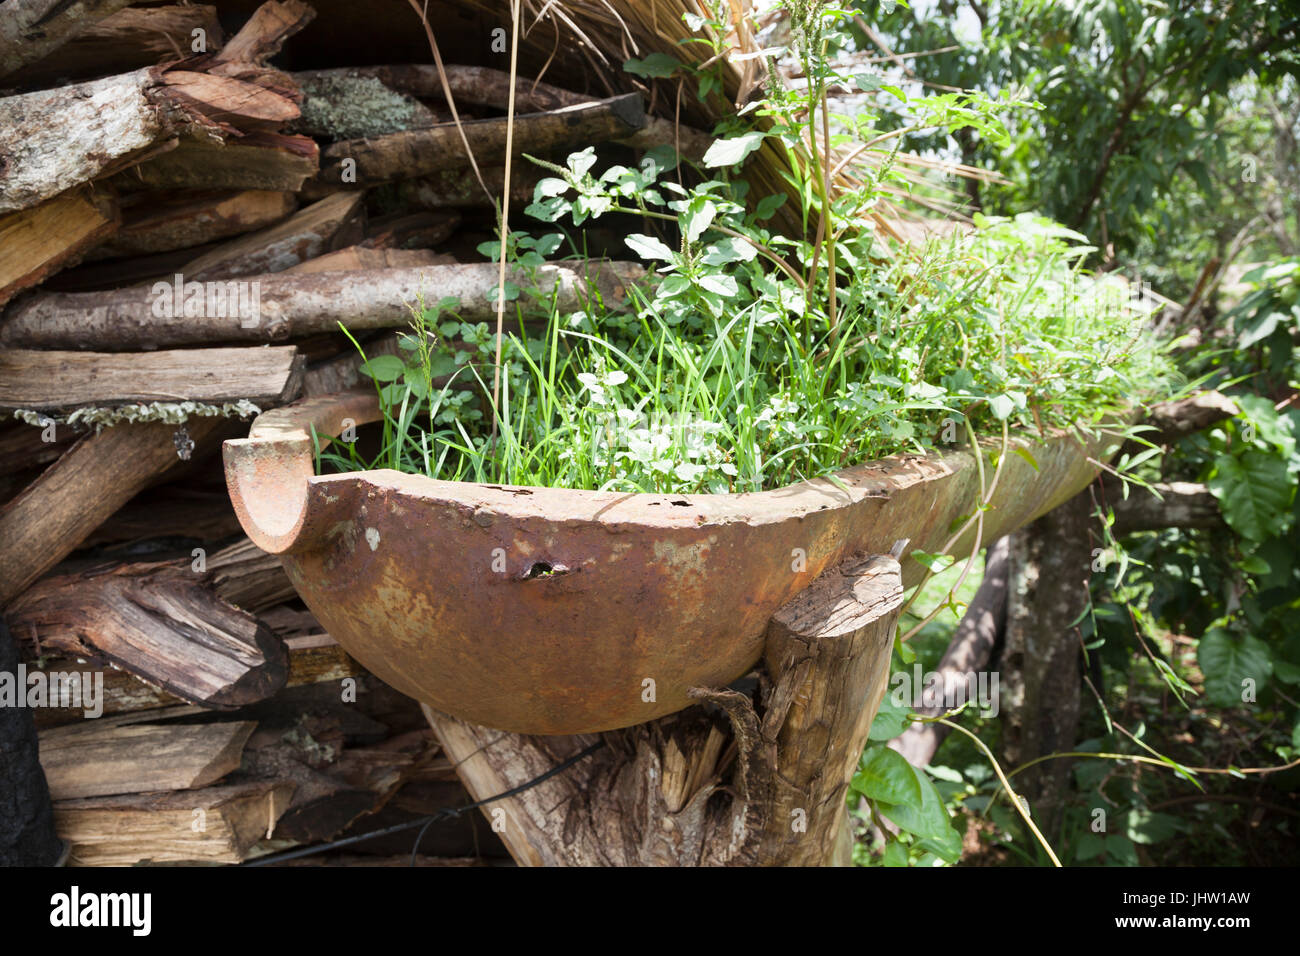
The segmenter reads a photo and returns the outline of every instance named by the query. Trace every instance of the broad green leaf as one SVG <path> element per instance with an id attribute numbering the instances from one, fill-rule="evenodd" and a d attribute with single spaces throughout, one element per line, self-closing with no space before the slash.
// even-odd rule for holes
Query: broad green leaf
<path id="1" fill-rule="evenodd" d="M 900 735 L 910 723 L 908 719 L 909 709 L 895 704 L 891 696 L 887 693 L 882 700 L 881 704 L 871 726 L 869 734 L 869 741 L 884 741 L 892 739 Z"/>
<path id="2" fill-rule="evenodd" d="M 1125 835 L 1134 842 L 1145 845 L 1155 844 L 1176 835 L 1181 830 L 1177 817 L 1144 809 L 1134 809 L 1128 813 L 1125 823 Z"/>
<path id="3" fill-rule="evenodd" d="M 768 219 L 787 201 L 788 197 L 785 193 L 766 196 L 756 204 L 754 215 L 759 220 L 764 220 Z"/>
<path id="4" fill-rule="evenodd" d="M 881 862 L 884 867 L 907 867 L 909 863 L 907 848 L 900 842 L 891 839 L 885 846 Z"/>
<path id="5" fill-rule="evenodd" d="M 699 238 L 712 222 L 716 214 L 716 205 L 706 197 L 697 195 L 691 199 L 681 214 L 680 223 L 685 237 L 688 242 L 694 242 Z"/>
<path id="6" fill-rule="evenodd" d="M 1257 694 L 1272 673 L 1272 660 L 1268 645 L 1259 639 L 1250 635 L 1236 636 L 1223 628 L 1216 627 L 1209 629 L 1200 640 L 1197 651 L 1198 662 L 1205 677 L 1206 694 L 1211 703 L 1221 707 L 1240 706 L 1243 702 L 1243 694 L 1246 688 L 1245 681 L 1252 680 Z"/>
<path id="7" fill-rule="evenodd" d="M 703 164 L 707 167 L 731 166 L 744 161 L 747 156 L 760 147 L 765 134 L 756 130 L 733 138 L 716 140 L 708 149 L 703 158 Z"/>
<path id="8" fill-rule="evenodd" d="M 945 554 L 933 554 L 917 549 L 912 551 L 911 556 L 933 573 L 939 573 L 951 566 L 956 561 L 953 556 Z"/>
<path id="9" fill-rule="evenodd" d="M 1262 541 L 1276 533 L 1288 512 L 1295 489 L 1290 480 L 1286 462 L 1280 458 L 1251 448 L 1240 457 L 1221 455 L 1215 461 L 1215 474 L 1206 482 L 1219 503 L 1228 526 L 1251 541 Z"/>
<path id="10" fill-rule="evenodd" d="M 672 249 L 655 237 L 642 234 L 629 234 L 624 241 L 629 247 L 642 258 L 646 259 L 672 261 L 673 256 Z"/>
<path id="11" fill-rule="evenodd" d="M 721 265 L 731 262 L 739 261 L 746 262 L 753 260 L 758 254 L 754 246 L 747 242 L 733 237 L 727 237 L 708 246 L 702 261 L 708 265 Z"/>
<path id="12" fill-rule="evenodd" d="M 699 285 L 706 290 L 727 298 L 733 297 L 738 294 L 738 286 L 734 277 L 722 274 L 707 274 L 702 276 L 697 280 Z"/>
<path id="13" fill-rule="evenodd" d="M 369 359 L 363 369 L 377 382 L 392 382 L 402 377 L 405 370 L 405 364 L 401 358 L 393 355 L 379 355 Z"/>
<path id="14" fill-rule="evenodd" d="M 1008 418 L 1015 409 L 1015 401 L 1008 395 L 1004 394 L 993 397 L 989 399 L 990 410 L 998 420 L 1004 420 Z"/>
<path id="15" fill-rule="evenodd" d="M 922 796 L 919 804 L 900 803 L 896 804 L 875 803 L 879 812 L 903 829 L 920 837 L 941 840 L 947 839 L 952 829 L 947 809 L 934 786 L 926 776 L 908 764 L 920 787 Z"/>
<path id="16" fill-rule="evenodd" d="M 906 759 L 896 751 L 882 744 L 867 749 L 862 756 L 858 770 L 852 778 L 852 787 L 870 799 L 887 803 L 920 805 L 923 800 L 923 794 L 915 773 Z"/>
<path id="17" fill-rule="evenodd" d="M 624 71 L 647 78 L 667 78 L 682 66 L 681 62 L 668 54 L 655 52 L 642 59 L 633 58 L 626 61 L 623 66 Z"/>

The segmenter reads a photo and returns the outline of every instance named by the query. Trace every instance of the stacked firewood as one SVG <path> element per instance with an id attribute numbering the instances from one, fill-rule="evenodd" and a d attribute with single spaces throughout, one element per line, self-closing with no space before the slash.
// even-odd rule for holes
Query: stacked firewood
<path id="1" fill-rule="evenodd" d="M 488 67 L 347 63 L 293 72 L 293 39 L 315 16 L 301 0 L 272 0 L 236 20 L 206 4 L 131 6 L 121 0 L 7 0 L 0 16 L 0 606 L 22 661 L 3 706 L 31 706 L 57 828 L 77 865 L 185 861 L 229 862 L 401 822 L 468 800 L 414 703 L 387 689 L 345 654 L 299 601 L 278 563 L 244 538 L 226 496 L 219 443 L 244 434 L 253 412 L 358 384 L 359 356 L 338 328 L 341 321 L 374 352 L 388 349 L 420 295 L 458 296 L 463 318 L 490 319 L 498 268 L 475 250 L 496 233 L 494 204 L 502 192 L 510 77 Z M 529 81 L 515 86 L 514 151 L 559 159 L 590 144 L 700 146 L 689 131 L 645 114 L 638 94 L 599 98 Z M 427 835 L 421 852 L 455 856 L 490 854 L 499 843 L 475 813 Z M 612 296 L 636 269 L 623 262 L 584 265 Z M 512 201 L 526 206 L 538 176 L 521 160 L 512 177 Z M 572 298 L 585 286 L 573 267 L 556 264 L 553 279 Z M 404 849 L 392 840 L 373 844 L 380 859 Z"/>

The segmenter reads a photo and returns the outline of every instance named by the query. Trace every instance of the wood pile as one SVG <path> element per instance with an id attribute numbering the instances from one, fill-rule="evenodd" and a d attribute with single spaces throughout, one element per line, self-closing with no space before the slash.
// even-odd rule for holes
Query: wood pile
<path id="1" fill-rule="evenodd" d="M 329 2 L 301 2 L 133 5 L 125 0 L 7 0 L 0 15 L 0 604 L 0 645 L 15 644 L 21 660 L 0 705 L 31 707 L 57 832 L 69 845 L 72 866 L 191 861 L 228 863 L 406 821 L 470 801 L 415 703 L 386 688 L 345 655 L 299 601 L 278 563 L 243 537 L 225 492 L 219 453 L 222 440 L 243 435 L 253 412 L 358 384 L 360 357 L 338 327 L 343 321 L 372 353 L 388 349 L 421 293 L 460 298 L 462 318 L 489 321 L 498 268 L 476 250 L 497 233 L 493 200 L 502 190 L 509 77 L 487 38 L 500 13 L 458 4 L 447 29 L 483 38 L 473 46 L 443 41 L 442 56 L 473 62 L 430 66 L 424 26 L 406 7 L 385 14 L 378 38 L 351 41 L 360 6 Z M 664 143 L 698 155 L 704 137 L 663 117 L 671 102 L 649 115 L 632 76 L 590 90 L 581 70 L 554 74 L 571 88 L 530 80 L 517 83 L 514 151 L 554 159 L 596 143 L 627 153 Z M 421 862 L 505 854 L 476 812 L 428 831 Z M 640 270 L 627 262 L 543 266 L 543 279 L 572 308 L 589 278 L 614 295 Z M 409 833 L 313 862 L 408 862 Z M 538 175 L 521 160 L 510 183 L 519 209 L 529 201 Z M 100 682 L 92 707 L 82 693 Z"/>

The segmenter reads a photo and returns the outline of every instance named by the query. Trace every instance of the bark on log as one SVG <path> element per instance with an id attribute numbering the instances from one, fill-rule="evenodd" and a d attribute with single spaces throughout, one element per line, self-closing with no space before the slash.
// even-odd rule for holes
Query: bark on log
<path id="1" fill-rule="evenodd" d="M 74 351 L 39 351 L 15 349 L 0 351 L 0 409 L 52 410 L 135 402 L 175 402 L 188 400 L 216 404 L 247 399 L 260 406 L 287 403 L 300 393 L 305 362 L 294 346 L 264 348 L 191 349 L 136 353 L 98 353 Z"/>
<path id="2" fill-rule="evenodd" d="M 1009 563 L 1009 536 L 1004 536 L 989 546 L 986 555 L 984 579 L 959 623 L 935 672 L 939 677 L 938 689 L 942 700 L 977 700 L 975 674 L 988 668 L 996 643 L 1005 630 Z M 928 764 L 949 732 L 948 728 L 936 723 L 911 725 L 888 745 L 900 753 L 913 765 L 920 767 Z M 929 707 L 915 706 L 913 711 L 928 716 L 944 713 L 944 706 Z"/>
<path id="3" fill-rule="evenodd" d="M 483 322 L 495 317 L 495 306 L 488 294 L 497 284 L 497 265 L 490 263 L 355 272 L 259 276 L 245 281 L 256 282 L 259 290 L 259 320 L 246 328 L 239 316 L 154 315 L 155 293 L 146 286 L 97 293 L 51 293 L 34 295 L 12 307 L 0 328 L 0 346 L 11 348 L 54 348 L 123 351 L 225 342 L 274 342 L 337 331 L 341 321 L 351 330 L 407 327 L 420 295 L 432 302 L 447 296 L 459 298 L 462 318 Z M 553 296 L 561 312 L 584 308 L 589 284 L 594 284 L 607 307 L 626 301 L 627 285 L 646 274 L 636 262 L 592 262 L 578 268 L 560 264 L 538 267 L 531 278 L 520 272 L 508 272 L 508 279 L 527 291 L 535 288 L 548 304 Z"/>
<path id="4" fill-rule="evenodd" d="M 287 684 L 289 662 L 282 642 L 263 622 L 221 598 L 192 567 L 155 563 L 120 564 L 46 577 L 32 585 L 10 603 L 6 615 L 11 627 L 21 633 L 30 633 L 44 652 L 52 651 L 118 667 L 182 699 L 207 708 L 227 710 L 268 698 Z"/>
<path id="5" fill-rule="evenodd" d="M 85 261 L 117 257 L 139 256 L 200 246 L 267 227 L 292 214 L 296 207 L 295 195 L 286 191 L 247 190 L 235 193 L 193 193 L 161 198 L 150 197 L 149 203 L 137 203 L 123 210 L 122 225 L 114 236 L 88 256 Z"/>
<path id="6" fill-rule="evenodd" d="M 356 139 L 336 143 L 324 151 L 317 183 L 332 188 L 363 188 L 375 184 L 430 175 L 449 167 L 469 164 L 462 132 L 475 159 L 496 162 L 505 152 L 507 124 L 505 117 L 439 125 L 433 128 L 412 130 L 369 139 Z M 640 95 L 632 94 L 542 113 L 516 115 L 512 143 L 515 156 L 583 146 L 629 136 L 644 126 L 645 116 Z"/>
<path id="7" fill-rule="evenodd" d="M 698 708 L 603 736 L 606 746 L 551 780 L 483 808 L 489 818 L 502 810 L 503 838 L 518 863 L 532 865 L 797 865 L 830 863 L 841 855 L 847 786 L 886 686 L 894 625 L 903 598 L 899 565 L 888 556 L 875 556 L 831 570 L 773 617 L 764 661 L 771 679 L 760 716 L 747 696 L 736 691 L 695 688 L 690 696 L 722 709 L 731 724 L 730 734 Z M 423 708 L 463 782 L 476 799 L 484 799 L 520 785 L 590 745 L 596 737 L 527 737 L 478 727 Z M 711 800 L 718 792 L 730 795 L 727 801 Z"/>
<path id="8" fill-rule="evenodd" d="M 315 73 L 294 73 L 293 78 L 303 93 L 302 116 L 292 126 L 292 130 L 330 141 L 379 136 L 411 129 L 427 128 L 448 120 L 451 116 L 441 117 L 414 97 L 395 91 L 374 77 L 347 75 L 346 71 L 326 71 L 326 76 Z"/>
<path id="9" fill-rule="evenodd" d="M 257 724 L 247 721 L 194 724 L 169 723 L 172 718 L 191 712 L 190 708 L 183 707 L 141 714 L 91 720 L 43 731 L 40 735 L 41 760 L 54 801 L 153 791 L 193 790 L 213 783 L 239 767 L 244 746 Z"/>
<path id="10" fill-rule="evenodd" d="M 213 249 L 194 259 L 178 270 L 188 282 L 280 272 L 331 249 L 340 232 L 357 223 L 364 214 L 363 197 L 359 194 L 337 194 L 306 207 L 283 222 Z"/>
<path id="11" fill-rule="evenodd" d="M 206 787 L 200 790 L 149 793 L 60 801 L 54 808 L 56 831 L 72 845 L 69 866 L 129 866 L 145 860 L 154 864 L 174 862 L 237 863 L 243 861 L 255 845 L 272 829 L 292 796 L 293 786 L 290 782 L 257 782 Z"/>
<path id="12" fill-rule="evenodd" d="M 48 785 L 39 760 L 37 735 L 32 710 L 26 707 L 4 706 L 0 708 L 0 766 L 5 769 L 0 775 L 0 866 L 51 866 L 60 858 L 62 846 L 55 832 Z M 4 621 L 0 617 L 0 673 L 17 675 L 19 666 L 18 648 Z"/>
<path id="13" fill-rule="evenodd" d="M 8 76 L 27 64 L 43 58 L 67 42 L 86 25 L 101 20 L 128 5 L 132 0 L 17 0 L 8 0 L 4 6 L 3 16 L 0 20 L 0 78 Z"/>
<path id="14" fill-rule="evenodd" d="M 74 81 L 152 66 L 167 58 L 180 58 L 191 53 L 214 52 L 220 48 L 224 38 L 215 5 L 187 4 L 144 8 L 126 8 L 82 27 L 54 53 L 31 63 L 6 79 L 6 84 L 27 88 L 53 85 L 54 81 Z M 202 30 L 202 49 L 195 49 L 196 30 Z"/>
<path id="15" fill-rule="evenodd" d="M 158 423 L 117 425 L 81 439 L 37 480 L 0 511 L 0 607 L 4 605 L 76 548 L 97 526 L 162 473 L 180 460 L 174 438 L 179 426 Z M 215 418 L 192 418 L 185 426 L 191 439 L 200 446 L 217 431 L 224 420 Z"/>
<path id="16" fill-rule="evenodd" d="M 67 189 L 115 171 L 151 153 L 162 142 L 189 132 L 220 142 L 237 129 L 260 129 L 297 115 L 297 106 L 289 97 L 250 82 L 177 68 L 151 67 L 118 76 L 0 99 L 0 213 L 30 207 Z"/>
<path id="17" fill-rule="evenodd" d="M 21 291 L 37 285 L 112 234 L 118 227 L 119 214 L 116 202 L 108 195 L 75 188 L 33 207 L 0 216 L 0 247 L 6 251 L 0 263 L 0 307 Z"/>
<path id="18" fill-rule="evenodd" d="M 500 166 L 480 166 L 486 191 L 473 175 L 466 176 L 463 170 L 450 169 L 419 179 L 408 180 L 395 185 L 400 202 L 431 210 L 456 209 L 493 209 L 493 199 L 503 196 L 504 189 L 504 168 Z M 512 168 L 511 185 L 511 204 L 525 206 L 532 201 L 536 185 L 546 174 L 530 164 L 525 169 L 517 165 Z"/>
<path id="19" fill-rule="evenodd" d="M 301 83 L 318 83 L 341 79 L 372 78 L 391 88 L 422 98 L 445 101 L 444 87 L 436 66 L 429 64 L 403 64 L 363 67 L 346 67 L 295 73 L 294 77 Z M 507 72 L 482 66 L 445 65 L 447 84 L 455 103 L 484 106 L 503 111 L 507 109 L 511 79 Z M 672 145 L 685 157 L 699 161 L 712 143 L 712 137 L 691 127 L 679 126 L 661 117 L 647 116 L 643 127 L 622 140 L 625 144 L 638 148 L 650 148 L 660 145 Z M 515 84 L 515 108 L 517 112 L 545 112 L 596 102 L 597 98 L 526 78 L 518 78 Z"/>

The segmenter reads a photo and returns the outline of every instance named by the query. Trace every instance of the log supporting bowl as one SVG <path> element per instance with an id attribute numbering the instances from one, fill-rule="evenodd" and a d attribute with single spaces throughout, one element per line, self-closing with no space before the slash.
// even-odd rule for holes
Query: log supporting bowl
<path id="1" fill-rule="evenodd" d="M 349 393 L 301 402 L 257 417 L 247 438 L 224 443 L 228 492 L 245 531 L 262 549 L 279 555 L 298 593 L 333 637 L 370 671 L 402 692 L 462 720 L 530 735 L 596 732 L 640 723 L 686 708 L 691 687 L 727 685 L 758 662 L 770 616 L 819 574 L 858 552 L 885 553 L 901 538 L 928 552 L 941 548 L 957 519 L 973 513 L 981 490 L 975 457 L 970 451 L 900 456 L 847 469 L 834 480 L 812 480 L 769 492 L 713 495 L 630 494 L 448 482 L 386 470 L 315 476 L 311 425 L 321 437 L 379 418 L 375 394 Z M 984 522 L 983 542 L 1009 532 L 1068 499 L 1088 484 L 1107 449 L 1063 432 L 1032 446 L 1032 459 L 1009 453 Z M 917 583 L 924 568 L 903 556 L 904 585 Z M 957 547 L 970 549 L 973 531 Z"/>

